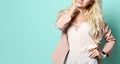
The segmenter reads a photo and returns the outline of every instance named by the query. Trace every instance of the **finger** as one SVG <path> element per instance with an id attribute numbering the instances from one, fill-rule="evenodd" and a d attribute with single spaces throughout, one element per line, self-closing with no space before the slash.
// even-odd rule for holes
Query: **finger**
<path id="1" fill-rule="evenodd" d="M 95 50 L 91 51 L 93 52 L 89 52 L 89 55 L 92 56 L 97 54 Z"/>
<path id="2" fill-rule="evenodd" d="M 96 48 L 89 49 L 88 52 L 90 52 L 94 50 L 97 50 L 97 46 Z"/>
<path id="3" fill-rule="evenodd" d="M 73 6 L 77 7 L 76 2 L 77 1 L 73 0 Z"/>
<path id="4" fill-rule="evenodd" d="M 75 4 L 75 0 L 73 0 L 73 4 Z"/>
<path id="5" fill-rule="evenodd" d="M 89 49 L 88 52 L 91 52 L 95 49 Z"/>
<path id="6" fill-rule="evenodd" d="M 96 56 L 96 54 L 94 53 L 89 56 L 91 58 L 95 58 Z"/>

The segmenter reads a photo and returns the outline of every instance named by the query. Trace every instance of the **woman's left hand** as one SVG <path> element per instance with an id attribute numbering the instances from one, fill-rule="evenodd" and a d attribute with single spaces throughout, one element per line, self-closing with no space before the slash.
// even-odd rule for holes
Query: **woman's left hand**
<path id="1" fill-rule="evenodd" d="M 100 60 L 102 57 L 102 56 L 100 52 L 100 50 L 99 52 L 96 48 L 94 49 L 90 49 L 89 52 L 90 53 L 89 57 L 92 58 L 98 57 Z"/>

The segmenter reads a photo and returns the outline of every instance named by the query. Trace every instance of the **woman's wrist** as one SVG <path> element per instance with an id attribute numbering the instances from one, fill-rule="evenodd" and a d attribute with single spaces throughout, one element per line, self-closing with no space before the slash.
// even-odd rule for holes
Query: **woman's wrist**
<path id="1" fill-rule="evenodd" d="M 75 12 L 76 12 L 77 8 L 76 6 L 72 6 L 71 10 L 70 8 L 69 16 L 72 17 L 73 17 Z"/>
<path id="2" fill-rule="evenodd" d="M 101 55 L 102 55 L 102 59 L 106 58 L 107 56 L 107 55 L 104 51 L 100 51 Z"/>

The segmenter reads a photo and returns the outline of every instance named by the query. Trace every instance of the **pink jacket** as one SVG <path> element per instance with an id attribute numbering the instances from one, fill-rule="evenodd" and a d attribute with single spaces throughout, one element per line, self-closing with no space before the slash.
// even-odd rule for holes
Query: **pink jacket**
<path id="1" fill-rule="evenodd" d="M 71 17 L 66 14 L 62 14 L 60 17 L 59 16 L 55 24 L 57 28 L 61 30 L 62 32 L 60 40 L 51 58 L 51 59 L 54 63 L 55 64 L 64 64 L 65 59 L 67 56 L 68 51 L 69 53 L 69 46 L 67 37 L 67 33 L 65 32 L 63 32 L 63 31 L 70 21 L 71 19 Z M 111 57 L 114 46 L 116 41 L 112 34 L 111 30 L 110 29 L 106 23 L 105 25 L 105 29 L 103 31 L 103 36 L 106 41 L 106 43 L 104 47 L 103 48 L 104 52 L 108 53 L 108 57 Z M 98 62 L 98 64 L 102 64 L 102 63 L 101 59 L 97 58 Z M 101 44 L 99 47 L 98 45 L 99 51 L 101 49 L 100 46 L 101 48 Z"/>

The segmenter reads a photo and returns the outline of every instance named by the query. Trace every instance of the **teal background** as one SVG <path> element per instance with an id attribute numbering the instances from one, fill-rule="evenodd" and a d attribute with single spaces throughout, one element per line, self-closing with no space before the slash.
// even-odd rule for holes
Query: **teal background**
<path id="1" fill-rule="evenodd" d="M 0 0 L 0 64 L 53 64 L 51 60 L 51 56 L 53 53 L 58 43 L 60 36 L 61 32 L 56 28 L 54 24 L 56 20 L 56 16 L 58 11 L 65 8 L 70 5 L 72 1 L 70 0 Z M 120 24 L 120 17 L 120 6 L 120 0 L 104 0 L 103 3 L 104 18 L 108 23 L 117 41 L 116 44 L 115 49 L 111 58 L 105 58 L 107 59 L 103 60 L 103 64 L 120 64 L 120 60 L 119 62 L 120 56 L 120 33 L 120 28 L 119 30 Z M 104 46 L 104 43 L 103 44 Z"/>

